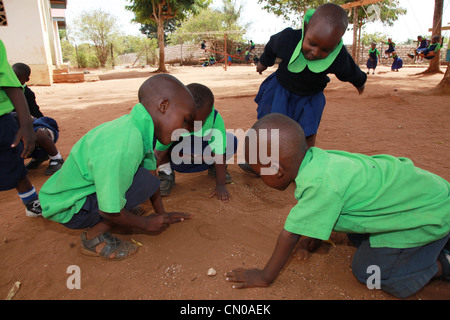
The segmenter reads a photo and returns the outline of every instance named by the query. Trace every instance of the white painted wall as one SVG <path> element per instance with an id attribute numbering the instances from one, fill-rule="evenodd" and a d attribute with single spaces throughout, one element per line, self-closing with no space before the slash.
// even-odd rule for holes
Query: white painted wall
<path id="1" fill-rule="evenodd" d="M 0 37 L 4 43 L 7 51 L 8 59 L 11 65 L 17 62 L 22 62 L 28 64 L 31 68 L 32 72 L 29 84 L 52 85 L 53 67 L 56 55 L 53 43 L 54 39 L 54 30 L 50 10 L 50 4 L 49 0 L 3 0 L 7 19 L 8 26 L 0 26 Z"/>

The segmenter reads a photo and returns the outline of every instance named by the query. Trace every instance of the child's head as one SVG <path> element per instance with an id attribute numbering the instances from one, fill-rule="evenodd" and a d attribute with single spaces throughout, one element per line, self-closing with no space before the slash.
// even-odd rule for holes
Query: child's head
<path id="1" fill-rule="evenodd" d="M 253 126 L 246 135 L 244 147 L 244 153 L 246 161 L 252 168 L 256 172 L 261 175 L 263 182 L 269 186 L 281 190 L 286 189 L 295 179 L 307 149 L 305 137 L 303 130 L 298 123 L 286 116 L 278 113 L 273 113 L 260 118 Z M 266 175 L 261 169 L 265 169 Z"/>
<path id="2" fill-rule="evenodd" d="M 30 68 L 27 64 L 21 63 L 15 63 L 12 67 L 12 68 L 20 82 L 23 85 L 30 80 L 31 70 Z"/>
<path id="3" fill-rule="evenodd" d="M 187 87 L 191 93 L 194 99 L 196 108 L 196 115 L 195 120 L 204 122 L 208 116 L 211 112 L 214 104 L 214 96 L 211 90 L 207 86 L 197 83 L 192 83 L 187 85 Z"/>
<path id="4" fill-rule="evenodd" d="M 434 35 L 433 37 L 432 35 L 431 41 L 433 44 L 439 42 L 440 38 L 440 36 L 438 35 Z"/>
<path id="5" fill-rule="evenodd" d="M 167 145 L 172 142 L 171 138 L 174 131 L 178 129 L 185 129 L 189 130 L 192 126 L 196 111 L 194 100 L 189 90 L 179 80 L 172 76 L 167 74 L 158 74 L 146 80 L 139 89 L 138 94 L 139 101 L 146 109 L 152 118 L 154 125 L 154 133 L 156 138 L 163 144 Z"/>
<path id="6" fill-rule="evenodd" d="M 317 8 L 307 24 L 305 23 L 304 37 L 302 47 L 303 56 L 308 60 L 318 60 L 326 58 L 340 42 L 348 26 L 348 19 L 346 11 L 339 6 L 331 3 L 325 3 Z"/>
<path id="7" fill-rule="evenodd" d="M 376 46 L 376 43 L 374 42 L 371 43 L 371 47 L 373 50 Z"/>

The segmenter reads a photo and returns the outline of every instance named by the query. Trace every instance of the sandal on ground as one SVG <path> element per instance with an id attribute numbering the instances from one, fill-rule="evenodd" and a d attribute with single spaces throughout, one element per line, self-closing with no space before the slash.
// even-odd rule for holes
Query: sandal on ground
<path id="1" fill-rule="evenodd" d="M 87 231 L 86 230 L 81 233 L 81 250 L 83 254 L 90 256 L 99 256 L 109 260 L 121 260 L 136 252 L 138 248 L 138 246 L 120 239 L 107 232 L 104 233 L 90 240 L 87 239 L 86 235 Z M 96 247 L 104 242 L 105 244 L 100 253 L 96 252 Z"/>
<path id="2" fill-rule="evenodd" d="M 226 167 L 225 178 L 225 184 L 229 184 L 233 182 L 233 180 Z M 209 167 L 208 171 L 208 175 L 214 177 L 214 178 L 216 177 L 216 173 L 215 166 L 213 165 Z"/>
<path id="3" fill-rule="evenodd" d="M 438 257 L 438 259 L 441 264 L 442 270 L 442 274 L 440 278 L 442 280 L 446 281 L 450 281 L 450 250 L 446 248 L 450 246 L 448 242 L 447 245 L 441 252 Z"/>
<path id="4" fill-rule="evenodd" d="M 246 163 L 239 163 L 238 166 L 245 172 L 258 177 L 261 176 L 253 170 L 249 164 L 245 162 Z"/>
<path id="5" fill-rule="evenodd" d="M 175 176 L 174 172 L 169 173 L 171 174 L 166 174 L 165 172 L 161 171 L 158 172 L 158 177 L 161 182 L 160 187 L 160 195 L 163 196 L 168 196 L 170 193 L 175 184 Z"/>
<path id="6" fill-rule="evenodd" d="M 142 205 L 139 205 L 135 207 L 130 210 L 129 211 L 133 214 L 137 216 L 141 216 L 145 214 L 145 210 Z"/>

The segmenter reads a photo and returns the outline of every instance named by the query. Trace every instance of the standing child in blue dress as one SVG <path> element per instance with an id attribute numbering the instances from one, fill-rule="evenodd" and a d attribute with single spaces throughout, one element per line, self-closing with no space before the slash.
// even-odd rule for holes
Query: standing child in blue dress
<path id="1" fill-rule="evenodd" d="M 257 112 L 258 119 L 269 113 L 282 113 L 295 120 L 304 128 L 309 146 L 314 146 L 317 132 L 325 104 L 325 97 L 323 92 L 330 79 L 327 74 L 335 74 L 339 80 L 349 82 L 355 86 L 360 94 L 363 92 L 367 76 L 355 63 L 343 44 L 342 38 L 348 25 L 348 18 L 344 9 L 337 5 L 331 3 L 327 3 L 320 6 L 315 10 L 311 9 L 306 12 L 302 29 L 298 30 L 288 28 L 272 36 L 266 45 L 255 70 L 261 74 L 269 66 L 273 66 L 277 57 L 282 59 L 276 72 L 270 75 L 261 85 L 255 101 L 258 105 Z"/>
<path id="2" fill-rule="evenodd" d="M 396 52 L 393 52 L 393 62 L 391 66 L 391 70 L 397 72 L 398 72 L 399 69 L 402 68 L 403 64 L 403 60 L 400 58 Z"/>
<path id="3" fill-rule="evenodd" d="M 372 42 L 371 44 L 371 48 L 369 50 L 369 57 L 367 61 L 366 65 L 368 69 L 367 74 L 369 74 L 371 68 L 372 70 L 373 68 L 372 74 L 374 74 L 377 66 L 379 55 L 380 57 L 380 53 L 379 51 L 376 47 L 376 43 Z"/>

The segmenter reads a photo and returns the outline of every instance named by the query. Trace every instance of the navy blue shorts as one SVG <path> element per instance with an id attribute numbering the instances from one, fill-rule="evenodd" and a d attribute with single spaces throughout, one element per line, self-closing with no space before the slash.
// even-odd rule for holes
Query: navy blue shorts
<path id="1" fill-rule="evenodd" d="M 213 154 L 209 145 L 209 141 L 206 141 L 201 137 L 191 135 L 189 136 L 183 137 L 181 141 L 173 143 L 170 148 L 171 159 L 170 164 L 172 169 L 181 173 L 192 173 L 206 171 L 214 164 L 212 157 L 210 160 L 206 160 L 202 157 Z M 227 142 L 225 156 L 225 162 L 232 158 L 237 151 L 238 140 L 233 134 L 226 132 L 226 139 Z M 174 162 L 174 157 L 178 155 L 172 153 L 175 146 L 179 146 L 176 148 L 183 151 L 183 155 L 179 155 L 181 161 L 181 157 L 187 160 L 180 163 L 177 161 Z M 190 156 L 196 152 L 201 153 L 198 163 Z M 195 150 L 197 143 L 200 146 L 199 151 Z"/>
<path id="2" fill-rule="evenodd" d="M 134 177 L 132 184 L 125 194 L 126 201 L 125 209 L 130 210 L 147 201 L 159 188 L 160 180 L 143 167 L 140 167 Z M 83 229 L 93 227 L 104 219 L 99 213 L 99 208 L 96 193 L 86 196 L 86 200 L 83 206 L 78 213 L 73 216 L 71 220 L 63 224 L 66 227 L 72 229 Z"/>
<path id="3" fill-rule="evenodd" d="M 24 164 L 24 160 L 21 156 L 23 149 L 21 142 L 16 148 L 11 148 L 11 144 L 14 142 L 19 127 L 14 117 L 10 114 L 6 114 L 0 117 L 0 191 L 16 188 L 20 180 L 26 177 L 28 172 Z"/>
<path id="4" fill-rule="evenodd" d="M 369 266 L 375 266 L 379 268 L 380 272 L 380 283 L 381 289 L 399 298 L 406 298 L 414 294 L 424 287 L 436 274 L 438 270 L 437 259 L 441 251 L 449 240 L 450 234 L 441 239 L 419 247 L 402 249 L 390 248 L 370 248 L 369 235 L 348 234 L 349 240 L 355 244 L 358 248 L 353 258 L 352 267 L 353 273 L 358 280 L 367 284 L 368 278 L 374 273 L 368 271 Z"/>
<path id="5" fill-rule="evenodd" d="M 257 111 L 257 118 L 259 119 L 264 116 L 271 113 L 280 113 L 289 117 L 298 123 L 302 128 L 306 137 L 310 136 L 317 133 L 325 105 L 325 97 L 322 91 L 312 95 L 302 96 L 294 94 L 282 86 L 277 79 L 274 72 L 262 83 L 254 101 L 258 104 Z"/>

